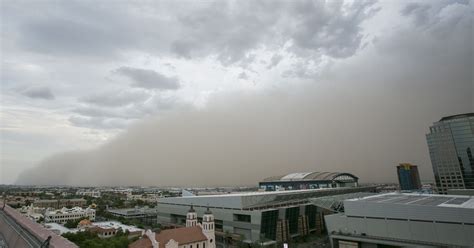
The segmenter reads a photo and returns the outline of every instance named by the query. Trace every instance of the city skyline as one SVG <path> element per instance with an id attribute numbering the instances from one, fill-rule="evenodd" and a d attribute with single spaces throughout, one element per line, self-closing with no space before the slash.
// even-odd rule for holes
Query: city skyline
<path id="1" fill-rule="evenodd" d="M 293 172 L 338 171 L 353 173 L 362 182 L 397 182 L 393 167 L 402 162 L 417 164 L 422 181 L 434 179 L 425 137 L 431 125 L 442 117 L 471 112 L 474 108 L 474 87 L 472 75 L 472 4 L 468 1 L 393 2 L 385 1 L 324 2 L 319 1 L 275 2 L 212 2 L 188 4 L 169 2 L 134 4 L 123 2 L 110 5 L 103 2 L 2 1 L 2 27 L 0 184 L 139 185 L 203 186 L 255 184 L 269 174 L 282 175 Z"/>

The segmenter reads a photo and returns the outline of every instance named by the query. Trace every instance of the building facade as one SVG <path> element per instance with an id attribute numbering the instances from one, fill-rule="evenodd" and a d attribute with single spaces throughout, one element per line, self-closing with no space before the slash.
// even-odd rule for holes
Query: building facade
<path id="1" fill-rule="evenodd" d="M 414 247 L 472 247 L 474 243 L 474 198 L 467 196 L 409 193 L 388 193 L 360 198 L 344 200 L 344 212 L 325 216 L 328 233 L 333 247 Z"/>
<path id="2" fill-rule="evenodd" d="M 253 192 L 217 195 L 191 196 L 163 198 L 158 199 L 157 212 L 158 223 L 164 226 L 184 226 L 189 221 L 186 217 L 187 211 L 192 204 L 198 216 L 204 214 L 208 206 L 212 211 L 215 218 L 215 233 L 218 247 L 240 242 L 248 243 L 261 242 L 265 245 L 271 245 L 277 242 L 290 240 L 294 237 L 305 235 L 309 233 L 319 233 L 324 230 L 323 215 L 328 212 L 318 208 L 310 202 L 310 198 L 323 196 L 375 190 L 375 187 L 350 187 L 348 188 L 337 188 L 263 192 Z"/>
<path id="3" fill-rule="evenodd" d="M 50 211 L 46 211 L 44 215 L 45 221 L 46 223 L 50 222 L 63 224 L 70 220 L 77 220 L 85 218 L 87 218 L 90 220 L 95 220 L 95 216 L 96 214 L 94 209 L 89 208 L 83 209 L 79 207 L 75 207 L 70 209 L 64 208 L 63 208 L 59 210 Z"/>
<path id="4" fill-rule="evenodd" d="M 163 230 L 158 233 L 155 233 L 148 229 L 143 237 L 129 245 L 129 248 L 207 248 L 216 248 L 215 233 L 215 228 L 214 217 L 211 211 L 207 209 L 202 216 L 202 222 L 198 222 L 198 216 L 192 205 L 186 215 L 186 226 L 180 228 Z"/>
<path id="5" fill-rule="evenodd" d="M 101 192 L 98 190 L 80 190 L 76 192 L 76 195 L 87 196 L 96 198 L 100 198 L 101 196 Z"/>
<path id="6" fill-rule="evenodd" d="M 358 187 L 358 178 L 352 174 L 348 173 L 332 172 L 307 172 L 303 173 L 292 173 L 285 175 L 275 176 L 267 178 L 258 183 L 261 190 L 268 191 L 291 190 L 313 189 L 326 188 L 349 187 Z"/>
<path id="7" fill-rule="evenodd" d="M 78 207 L 82 208 L 86 206 L 87 205 L 87 201 L 86 200 L 81 198 L 82 199 L 66 199 L 46 200 L 38 200 L 34 201 L 34 205 L 37 207 L 44 208 L 49 208 L 58 209 L 67 208 Z"/>
<path id="8" fill-rule="evenodd" d="M 430 132 L 426 136 L 437 187 L 440 193 L 446 194 L 447 189 L 474 189 L 474 113 L 468 113 L 452 116 L 444 117 L 430 127 Z"/>
<path id="9" fill-rule="evenodd" d="M 409 163 L 401 163 L 400 165 L 395 168 L 397 168 L 397 172 L 400 188 L 402 190 L 420 190 L 422 186 L 418 170 L 418 167 Z"/>

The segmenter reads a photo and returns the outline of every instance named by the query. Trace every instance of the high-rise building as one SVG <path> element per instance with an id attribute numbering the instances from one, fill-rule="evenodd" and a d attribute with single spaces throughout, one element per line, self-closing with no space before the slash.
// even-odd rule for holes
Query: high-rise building
<path id="1" fill-rule="evenodd" d="M 398 178 L 401 190 L 416 190 L 421 189 L 421 184 L 420 177 L 419 175 L 417 166 L 409 163 L 402 163 L 397 166 L 397 170 Z"/>
<path id="2" fill-rule="evenodd" d="M 426 135 L 428 145 L 435 178 L 439 193 L 446 194 L 447 189 L 474 189 L 474 113 L 467 113 L 444 117 L 430 127 L 430 133 Z"/>

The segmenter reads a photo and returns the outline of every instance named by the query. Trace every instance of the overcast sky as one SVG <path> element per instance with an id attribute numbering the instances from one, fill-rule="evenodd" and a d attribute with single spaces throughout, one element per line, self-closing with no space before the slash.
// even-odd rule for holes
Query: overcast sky
<path id="1" fill-rule="evenodd" d="M 402 161 L 419 164 L 423 180 L 433 179 L 425 138 L 429 125 L 443 116 L 474 111 L 473 54 L 473 1 L 161 1 L 42 1 L 2 0 L 1 5 L 1 150 L 0 183 L 99 185 L 250 185 L 265 177 L 292 172 L 323 171 L 345 171 L 354 173 L 364 182 L 396 182 L 395 166 Z"/>

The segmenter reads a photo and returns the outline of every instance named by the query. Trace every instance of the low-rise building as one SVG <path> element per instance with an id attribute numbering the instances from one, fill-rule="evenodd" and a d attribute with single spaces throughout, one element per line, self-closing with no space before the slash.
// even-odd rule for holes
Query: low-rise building
<path id="1" fill-rule="evenodd" d="M 66 199 L 40 200 L 35 200 L 33 204 L 37 207 L 46 208 L 51 208 L 56 209 L 78 207 L 82 208 L 88 205 L 86 200 L 81 198 L 82 199 Z"/>
<path id="2" fill-rule="evenodd" d="M 149 215 L 156 215 L 156 209 L 151 208 L 147 207 L 134 207 L 136 208 L 116 209 L 107 209 L 107 212 L 111 214 L 116 217 L 122 217 L 126 219 L 141 219 L 145 218 Z"/>
<path id="3" fill-rule="evenodd" d="M 468 196 L 450 195 L 388 193 L 343 201 L 344 212 L 325 216 L 327 228 L 333 247 L 367 247 L 377 245 L 384 245 L 400 247 L 472 247 L 474 243 L 474 198 Z"/>
<path id="4" fill-rule="evenodd" d="M 87 196 L 96 198 L 100 198 L 101 196 L 101 192 L 97 190 L 80 190 L 76 192 L 76 195 Z"/>
<path id="5" fill-rule="evenodd" d="M 99 228 L 99 234 L 98 232 L 99 237 L 104 238 L 112 237 L 110 235 L 114 236 L 118 231 L 118 230 L 122 230 L 124 232 L 128 232 L 128 237 L 131 238 L 135 237 L 139 237 L 143 235 L 145 231 L 142 229 L 138 228 L 134 226 L 126 225 L 116 221 L 107 221 L 103 222 L 92 222 L 90 226 L 91 227 Z M 113 231 L 112 233 L 110 232 Z"/>
<path id="6" fill-rule="evenodd" d="M 44 214 L 45 210 L 46 209 L 33 206 L 33 204 L 28 205 L 30 206 L 22 206 L 19 211 L 19 212 L 33 220 L 37 222 L 44 218 L 43 212 Z"/>
<path id="7" fill-rule="evenodd" d="M 77 220 L 85 218 L 87 218 L 90 220 L 95 220 L 95 216 L 96 214 L 94 209 L 89 208 L 83 209 L 79 207 L 75 207 L 70 209 L 65 208 L 59 209 L 61 210 L 46 211 L 45 216 L 44 214 L 45 222 L 50 222 L 59 223 L 63 224 L 70 220 Z"/>

